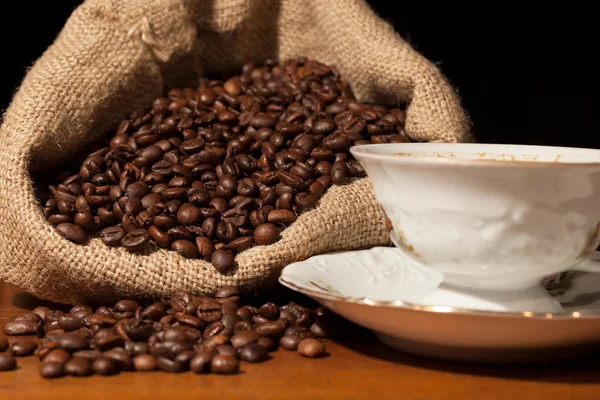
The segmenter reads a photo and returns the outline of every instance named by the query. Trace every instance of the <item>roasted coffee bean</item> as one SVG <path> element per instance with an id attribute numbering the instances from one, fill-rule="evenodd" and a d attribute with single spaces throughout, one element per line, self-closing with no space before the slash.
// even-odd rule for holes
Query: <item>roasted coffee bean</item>
<path id="1" fill-rule="evenodd" d="M 242 306 L 244 307 L 240 307 L 237 311 L 237 313 L 243 320 L 247 321 L 251 320 L 253 316 L 257 311 L 254 307 L 248 306 Z"/>
<path id="2" fill-rule="evenodd" d="M 258 314 L 262 317 L 272 321 L 274 321 L 278 319 L 280 315 L 280 311 L 278 306 L 276 304 L 272 303 L 266 303 L 258 309 Z"/>
<path id="3" fill-rule="evenodd" d="M 72 307 L 69 313 L 72 317 L 78 318 L 82 318 L 89 315 L 93 314 L 93 310 L 89 306 L 81 305 L 77 305 L 73 307 Z"/>
<path id="4" fill-rule="evenodd" d="M 54 341 L 56 342 L 57 347 L 67 351 L 71 352 L 88 349 L 89 345 L 88 340 L 82 335 L 76 332 L 68 332 L 60 335 L 56 337 Z"/>
<path id="5" fill-rule="evenodd" d="M 92 375 L 93 373 L 92 365 L 90 360 L 82 357 L 74 357 L 65 363 L 64 368 L 64 372 L 68 375 L 76 377 L 83 377 Z"/>
<path id="6" fill-rule="evenodd" d="M 237 349 L 241 348 L 249 343 L 253 343 L 257 342 L 260 338 L 259 334 L 253 330 L 245 330 L 243 331 L 239 331 L 232 336 L 231 341 L 232 345 Z"/>
<path id="7" fill-rule="evenodd" d="M 38 347 L 37 343 L 30 339 L 21 339 L 12 343 L 11 348 L 14 356 L 19 357 L 25 357 L 33 354 Z"/>
<path id="8" fill-rule="evenodd" d="M 7 339 L 3 337 L 0 337 L 0 353 L 5 351 L 8 349 L 9 345 L 9 343 Z"/>
<path id="9" fill-rule="evenodd" d="M 262 324 L 256 327 L 256 333 L 262 337 L 266 337 L 270 338 L 274 340 L 279 340 L 283 335 L 285 331 L 286 327 L 282 323 L 278 322 L 267 322 L 269 323 Z"/>
<path id="10" fill-rule="evenodd" d="M 279 341 L 279 346 L 284 349 L 286 350 L 290 350 L 294 351 L 297 350 L 299 344 L 302 339 L 297 335 L 291 335 L 285 334 Z"/>
<path id="11" fill-rule="evenodd" d="M 275 226 L 271 223 L 263 223 L 256 228 L 254 232 L 254 238 L 255 242 L 259 245 L 268 245 L 274 243 L 276 239 L 277 235 L 277 230 Z"/>
<path id="12" fill-rule="evenodd" d="M 165 248 L 170 248 L 172 244 L 172 241 L 170 237 L 156 226 L 151 226 L 148 230 L 148 232 L 158 247 Z"/>
<path id="13" fill-rule="evenodd" d="M 215 348 L 215 353 L 217 354 L 230 356 L 234 358 L 238 358 L 238 352 L 233 346 L 224 344 L 220 345 Z"/>
<path id="14" fill-rule="evenodd" d="M 228 245 L 229 248 L 237 252 L 241 252 L 249 248 L 253 245 L 254 241 L 254 240 L 253 236 L 243 236 L 231 241 Z"/>
<path id="15" fill-rule="evenodd" d="M 28 312 L 17 316 L 12 318 L 11 321 L 31 321 L 40 323 L 39 322 L 43 319 L 37 314 L 32 312 Z"/>
<path id="16" fill-rule="evenodd" d="M 134 367 L 136 371 L 143 372 L 155 371 L 158 367 L 156 358 L 149 354 L 142 354 L 136 356 L 133 360 Z"/>
<path id="17" fill-rule="evenodd" d="M 207 298 L 202 298 L 198 306 L 197 313 L 197 317 L 205 323 L 208 324 L 215 322 L 221 319 L 222 315 L 221 307 L 221 303 L 213 299 Z"/>
<path id="18" fill-rule="evenodd" d="M 190 368 L 193 372 L 198 374 L 210 372 L 211 362 L 214 356 L 214 351 L 203 350 L 195 354 L 193 358 L 190 361 Z"/>
<path id="19" fill-rule="evenodd" d="M 74 352 L 72 356 L 75 357 L 80 357 L 85 358 L 91 361 L 95 360 L 103 355 L 101 351 L 97 350 L 82 350 L 80 351 Z"/>
<path id="20" fill-rule="evenodd" d="M 290 224 L 296 221 L 297 218 L 295 213 L 289 210 L 281 209 L 277 210 L 272 210 L 268 215 L 268 222 L 275 224 L 279 223 L 280 224 Z"/>
<path id="21" fill-rule="evenodd" d="M 166 312 L 166 308 L 163 304 L 159 302 L 155 302 L 146 307 L 141 313 L 140 315 L 142 318 L 149 319 L 156 321 L 163 317 Z"/>
<path id="22" fill-rule="evenodd" d="M 62 349 L 57 348 L 52 350 L 42 358 L 43 363 L 49 362 L 56 363 L 65 364 L 71 357 L 71 355 L 66 351 Z"/>
<path id="23" fill-rule="evenodd" d="M 239 351 L 239 358 L 244 361 L 252 363 L 256 363 L 268 360 L 268 349 L 262 346 L 257 343 L 249 343 L 242 347 Z"/>
<path id="24" fill-rule="evenodd" d="M 234 374 L 238 372 L 239 368 L 239 361 L 231 356 L 221 355 L 217 354 L 212 358 L 210 367 L 210 371 L 217 374 Z"/>
<path id="25" fill-rule="evenodd" d="M 214 350 L 217 346 L 225 344 L 229 342 L 229 336 L 224 334 L 217 334 L 219 335 L 212 336 L 202 342 L 202 349 L 210 350 Z"/>
<path id="26" fill-rule="evenodd" d="M 43 378 L 48 379 L 53 379 L 65 376 L 64 363 L 56 362 L 44 362 L 40 367 L 40 374 Z"/>
<path id="27" fill-rule="evenodd" d="M 265 348 L 268 352 L 272 352 L 276 350 L 277 349 L 277 345 L 276 344 L 271 338 L 267 337 L 262 337 L 258 340 L 257 344 Z"/>
<path id="28" fill-rule="evenodd" d="M 325 348 L 322 342 L 316 339 L 308 338 L 302 340 L 298 345 L 297 349 L 299 354 L 303 356 L 311 358 L 322 357 L 325 355 Z"/>
<path id="29" fill-rule="evenodd" d="M 120 300 L 115 304 L 114 308 L 116 311 L 123 312 L 135 312 L 136 310 L 140 305 L 136 302 L 132 300 Z"/>
<path id="30" fill-rule="evenodd" d="M 198 254 L 198 250 L 197 246 L 193 243 L 187 240 L 177 240 L 172 243 L 171 248 L 182 256 L 186 258 L 197 258 Z"/>
<path id="31" fill-rule="evenodd" d="M 13 356 L 7 353 L 0 353 L 0 372 L 6 371 L 10 371 L 15 369 L 17 365 L 16 361 Z"/>
<path id="32" fill-rule="evenodd" d="M 347 167 L 345 162 L 343 161 L 336 161 L 333 165 L 331 169 L 331 173 L 330 173 L 332 181 L 336 184 L 340 184 L 343 183 L 346 177 L 347 173 Z"/>
<path id="33" fill-rule="evenodd" d="M 228 250 L 221 249 L 213 252 L 211 258 L 211 262 L 217 271 L 221 273 L 221 274 L 225 274 L 231 270 L 235 265 L 235 258 L 232 251 Z"/>
<path id="34" fill-rule="evenodd" d="M 84 230 L 80 227 L 74 224 L 70 223 L 61 223 L 56 226 L 56 231 L 61 235 L 67 239 L 73 242 L 78 243 L 85 243 L 87 236 Z"/>
<path id="35" fill-rule="evenodd" d="M 240 293 L 239 289 L 235 286 L 224 286 L 219 289 L 215 294 L 215 298 L 219 300 L 224 299 L 227 301 L 235 302 L 239 302 L 240 298 L 239 297 Z"/>
<path id="36" fill-rule="evenodd" d="M 197 353 L 193 350 L 185 350 L 180 353 L 176 355 L 174 360 L 179 366 L 183 368 L 184 372 L 190 369 L 190 362 L 192 358 Z"/>
<path id="37" fill-rule="evenodd" d="M 46 307 L 41 306 L 36 308 L 31 312 L 40 316 L 41 319 L 45 319 L 46 315 L 51 311 L 50 309 Z"/>
<path id="38" fill-rule="evenodd" d="M 139 251 L 144 249 L 148 245 L 150 238 L 147 230 L 143 229 L 134 229 L 125 235 L 121 241 L 122 246 L 127 250 L 131 252 Z"/>
<path id="39" fill-rule="evenodd" d="M 19 335 L 36 335 L 40 334 L 42 330 L 40 323 L 35 321 L 29 320 L 24 320 L 22 321 L 10 321 L 5 324 L 3 328 L 3 333 L 10 336 Z"/>
<path id="40" fill-rule="evenodd" d="M 222 324 L 227 328 L 231 329 L 235 329 L 236 324 L 242 320 L 237 314 L 229 312 L 230 313 L 225 313 L 221 319 Z M 233 303 L 226 303 L 229 304 L 235 304 Z"/>
<path id="41" fill-rule="evenodd" d="M 80 318 L 62 315 L 64 316 L 59 317 L 58 323 L 61 329 L 62 329 L 66 332 L 74 331 L 79 329 L 83 327 L 85 325 L 81 318 Z"/>
<path id="42" fill-rule="evenodd" d="M 125 349 L 121 347 L 116 347 L 112 349 L 104 352 L 102 356 L 110 358 L 116 361 L 119 366 L 119 369 L 125 371 L 129 371 L 133 369 L 133 362 L 131 357 Z"/>
<path id="43" fill-rule="evenodd" d="M 115 375 L 119 373 L 119 369 L 118 365 L 116 361 L 110 358 L 104 357 L 99 357 L 92 362 L 92 368 L 94 372 L 99 375 L 106 376 Z"/>

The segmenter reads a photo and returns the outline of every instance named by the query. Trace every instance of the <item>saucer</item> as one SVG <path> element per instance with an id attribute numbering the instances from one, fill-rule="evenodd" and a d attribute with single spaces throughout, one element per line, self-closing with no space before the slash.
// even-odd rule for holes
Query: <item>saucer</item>
<path id="1" fill-rule="evenodd" d="M 357 324 L 372 330 L 383 343 L 395 349 L 429 357 L 460 361 L 506 363 L 544 361 L 573 357 L 600 348 L 600 274 L 571 271 L 561 274 L 560 279 L 547 280 L 544 291 L 555 300 L 558 308 L 556 312 L 506 311 L 498 303 L 455 291 L 442 283 L 443 275 L 437 271 L 424 267 L 397 248 L 376 247 L 366 250 L 330 253 L 312 257 L 304 261 L 291 264 L 284 268 L 279 279 L 281 284 L 308 296 L 339 315 Z"/>

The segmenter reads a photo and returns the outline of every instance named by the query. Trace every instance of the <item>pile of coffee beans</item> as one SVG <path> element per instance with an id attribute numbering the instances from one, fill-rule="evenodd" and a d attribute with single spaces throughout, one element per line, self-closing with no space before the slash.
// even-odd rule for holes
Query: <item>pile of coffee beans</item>
<path id="1" fill-rule="evenodd" d="M 270 61 L 258 66 L 250 63 L 243 66 L 241 75 L 225 80 L 201 79 L 198 88 L 176 88 L 154 101 L 151 108 L 136 110 L 113 131 L 109 132 L 105 146 L 87 155 L 73 170 L 60 173 L 54 185 L 50 185 L 44 212 L 48 220 L 62 236 L 75 243 L 85 243 L 89 234 L 99 234 L 107 246 L 121 246 L 132 252 L 142 252 L 153 246 L 171 249 L 188 258 L 202 258 L 210 262 L 220 273 L 227 274 L 235 265 L 235 254 L 255 245 L 268 245 L 277 241 L 282 230 L 294 222 L 302 211 L 316 206 L 321 196 L 331 184 L 342 184 L 350 178 L 365 176 L 363 168 L 348 152 L 352 145 L 409 141 L 404 131 L 405 113 L 403 109 L 357 103 L 345 79 L 333 68 L 315 61 L 300 58 L 279 64 Z"/>
<path id="2" fill-rule="evenodd" d="M 42 307 L 14 318 L 3 326 L 5 335 L 35 335 L 41 338 L 40 344 L 29 338 L 10 341 L 0 336 L 0 372 L 16 369 L 15 357 L 36 356 L 41 360 L 40 375 L 45 378 L 58 378 L 64 376 L 114 375 L 124 371 L 137 371 L 141 372 L 159 370 L 172 373 L 178 373 L 191 370 L 196 373 L 235 374 L 240 370 L 240 362 L 256 363 L 269 360 L 269 353 L 279 348 L 294 351 L 310 359 L 327 355 L 321 338 L 332 336 L 335 326 L 334 317 L 322 308 L 312 309 L 291 301 L 281 307 L 270 302 L 258 307 L 241 304 L 238 290 L 234 287 L 223 287 L 212 297 L 199 297 L 184 293 L 144 306 L 132 300 L 119 300 L 113 308 L 99 307 L 95 311 L 88 306 L 76 305 L 67 313 Z"/>

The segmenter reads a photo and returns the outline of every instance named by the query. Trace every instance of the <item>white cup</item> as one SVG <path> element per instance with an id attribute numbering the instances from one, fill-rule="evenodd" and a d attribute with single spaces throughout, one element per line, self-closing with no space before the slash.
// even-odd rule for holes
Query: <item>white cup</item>
<path id="1" fill-rule="evenodd" d="M 350 151 L 362 164 L 373 185 L 375 195 L 393 226 L 391 237 L 396 246 L 424 265 L 443 272 L 445 282 L 461 287 L 497 291 L 522 289 L 537 286 L 543 278 L 570 269 L 600 271 L 600 264 L 587 258 L 600 244 L 600 150 L 540 146 L 440 143 L 400 143 L 354 146 Z"/>

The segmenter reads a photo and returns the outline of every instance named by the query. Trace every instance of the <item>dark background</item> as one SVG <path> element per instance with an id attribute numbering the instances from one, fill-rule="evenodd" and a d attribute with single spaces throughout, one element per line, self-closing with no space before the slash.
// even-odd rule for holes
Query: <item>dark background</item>
<path id="1" fill-rule="evenodd" d="M 511 4 L 506 2 L 464 5 L 451 4 L 442 6 L 427 2 L 411 5 L 404 2 L 370 0 L 370 4 L 379 15 L 394 25 L 397 31 L 425 56 L 436 63 L 459 91 L 464 105 L 474 122 L 474 131 L 479 142 L 544 144 L 600 148 L 595 109 L 595 90 L 598 86 L 598 66 L 591 61 L 596 49 L 594 41 L 599 36 L 591 17 L 595 14 L 589 6 L 578 6 L 573 2 L 534 8 L 525 2 Z M 54 39 L 73 9 L 81 1 L 64 0 L 49 2 L 11 2 L 10 11 L 3 12 L 3 21 L 0 27 L 3 47 L 2 67 L 3 77 L 0 81 L 0 108 L 5 109 L 29 66 Z"/>

